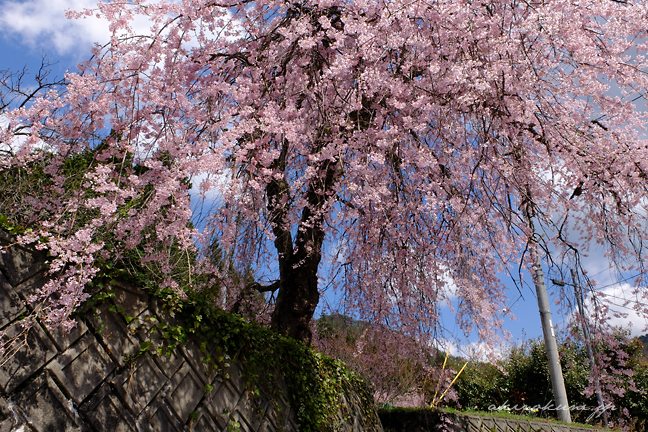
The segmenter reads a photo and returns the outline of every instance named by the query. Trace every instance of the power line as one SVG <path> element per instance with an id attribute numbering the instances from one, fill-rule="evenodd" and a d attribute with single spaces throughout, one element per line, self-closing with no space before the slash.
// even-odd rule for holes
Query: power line
<path id="1" fill-rule="evenodd" d="M 591 338 L 588 321 L 585 312 L 582 289 L 580 283 L 576 270 L 571 269 L 571 273 L 576 300 L 578 308 L 580 314 L 581 324 L 586 345 L 586 348 L 590 362 L 591 369 L 591 373 L 594 379 L 595 390 L 599 407 L 603 408 L 604 422 L 608 423 L 608 417 L 602 397 L 598 376 L 595 372 L 596 366 L 593 353 L 594 352 L 591 346 Z"/>
<path id="2" fill-rule="evenodd" d="M 610 284 L 604 286 L 598 287 L 595 288 L 599 290 L 602 289 L 607 288 L 612 286 L 617 285 L 628 280 L 635 278 L 642 275 L 642 273 L 640 273 L 628 277 L 624 279 L 618 280 Z"/>
<path id="3" fill-rule="evenodd" d="M 629 311 L 638 312 L 634 307 L 631 307 L 611 302 L 607 302 L 606 304 L 608 305 L 617 307 L 629 310 Z M 629 301 L 629 303 L 634 303 L 639 305 L 641 304 L 643 304 L 638 301 Z M 644 317 L 642 318 L 648 319 L 648 317 Z"/>

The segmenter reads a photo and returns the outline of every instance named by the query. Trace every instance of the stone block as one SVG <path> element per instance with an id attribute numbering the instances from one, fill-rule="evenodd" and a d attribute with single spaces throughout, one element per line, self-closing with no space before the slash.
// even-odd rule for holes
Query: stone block
<path id="1" fill-rule="evenodd" d="M 87 325 L 81 320 L 77 320 L 77 325 L 68 332 L 61 326 L 51 330 L 46 330 L 57 347 L 59 351 L 63 352 L 66 350 L 83 336 L 88 331 Z"/>
<path id="2" fill-rule="evenodd" d="M 44 271 L 37 274 L 18 285 L 14 285 L 15 292 L 19 295 L 19 297 L 25 301 L 32 295 L 42 288 L 48 279 Z"/>
<path id="3" fill-rule="evenodd" d="M 264 401 L 260 404 L 256 400 L 256 408 L 253 409 L 256 415 L 252 421 L 250 418 L 249 422 L 254 430 L 258 430 L 262 429 L 263 424 L 270 422 L 268 417 L 271 413 L 273 411 L 274 407 L 271 401 Z"/>
<path id="4" fill-rule="evenodd" d="M 142 416 L 141 420 L 145 420 L 148 424 L 152 432 L 180 432 L 184 430 L 184 424 L 169 408 L 165 402 L 161 400 L 157 400 Z"/>
<path id="5" fill-rule="evenodd" d="M 161 300 L 155 299 L 149 303 L 149 308 L 150 312 L 154 314 L 159 320 L 166 323 L 171 326 L 174 326 L 182 324 L 178 317 L 176 316 L 174 312 L 171 312 L 165 308 Z"/>
<path id="6" fill-rule="evenodd" d="M 506 419 L 497 419 L 497 418 L 493 420 L 494 422 L 495 428 L 494 432 L 507 432 L 508 427 Z"/>
<path id="7" fill-rule="evenodd" d="M 256 428 L 260 423 L 255 417 L 255 412 L 244 412 L 237 410 L 234 415 L 235 420 L 240 424 L 238 430 L 244 432 L 242 431 L 249 432 L 256 432 Z M 256 424 L 256 426 L 252 426 Z"/>
<path id="8" fill-rule="evenodd" d="M 455 421 L 462 425 L 466 432 L 481 432 L 481 419 L 478 417 L 466 416 L 464 417 L 460 417 L 455 419 Z"/>
<path id="9" fill-rule="evenodd" d="M 133 411 L 136 416 L 139 416 L 142 412 L 157 395 L 167 383 L 167 378 L 147 353 L 138 358 L 136 363 L 120 374 L 113 381 L 116 390 L 121 398 L 128 407 Z"/>
<path id="10" fill-rule="evenodd" d="M 528 421 L 523 420 L 519 420 L 509 419 L 506 422 L 506 432 L 528 432 L 530 428 Z"/>
<path id="11" fill-rule="evenodd" d="M 204 362 L 207 353 L 202 353 L 200 344 L 194 340 L 189 340 L 185 345 L 180 348 L 183 356 L 191 366 L 204 384 L 212 382 L 216 377 L 218 373 L 216 369 L 211 365 Z M 237 373 L 238 369 L 232 366 L 232 373 Z"/>
<path id="12" fill-rule="evenodd" d="M 15 396 L 16 413 L 19 419 L 25 419 L 39 432 L 75 432 L 83 429 L 79 418 L 76 414 L 71 403 L 66 398 L 49 375 L 46 373 L 39 376 Z"/>
<path id="13" fill-rule="evenodd" d="M 268 421 L 272 427 L 273 430 L 285 430 L 281 428 L 290 427 L 290 421 L 293 420 L 293 415 L 288 402 L 288 389 L 286 385 L 283 381 L 278 381 L 273 384 L 277 387 L 272 388 L 272 393 L 266 395 L 269 399 L 267 400 L 261 399 L 262 403 L 267 402 L 262 409 L 258 410 L 263 413 L 263 418 L 262 427 L 264 422 Z M 287 430 L 298 430 L 296 429 L 284 429 Z"/>
<path id="14" fill-rule="evenodd" d="M 18 296 L 9 282 L 1 272 L 0 275 L 0 311 L 2 311 L 0 317 L 0 328 L 4 327 L 17 318 L 18 316 L 26 311 L 23 303 Z"/>
<path id="15" fill-rule="evenodd" d="M 47 256 L 44 251 L 39 251 L 15 244 L 15 239 L 4 232 L 0 233 L 0 245 L 7 246 L 6 252 L 0 254 L 0 268 L 12 286 L 16 286 L 38 273 L 47 269 L 45 263 Z"/>
<path id="16" fill-rule="evenodd" d="M 115 368 L 115 364 L 92 335 L 87 334 L 58 357 L 55 361 L 51 362 L 48 368 L 64 386 L 78 405 L 98 387 Z"/>
<path id="17" fill-rule="evenodd" d="M 167 399 L 168 403 L 184 424 L 189 420 L 190 413 L 194 411 L 205 394 L 205 385 L 196 375 L 191 367 L 185 362 L 182 367 L 171 379 L 171 388 Z"/>
<path id="18" fill-rule="evenodd" d="M 273 412 L 272 415 L 267 416 L 264 420 L 269 421 L 272 426 L 274 430 L 284 430 L 286 424 L 287 424 L 288 420 L 286 416 L 285 412 Z"/>
<path id="19" fill-rule="evenodd" d="M 149 302 L 148 294 L 144 290 L 131 285 L 125 282 L 119 281 L 112 281 L 110 287 L 115 293 L 113 301 L 116 306 L 124 310 L 125 313 L 132 317 L 135 317 L 139 315 L 148 308 Z"/>
<path id="20" fill-rule="evenodd" d="M 290 431 L 299 431 L 299 428 L 294 414 L 290 414 L 290 410 L 289 412 L 289 416 L 287 417 L 287 421 L 285 422 L 285 426 L 283 426 L 283 430 Z"/>
<path id="21" fill-rule="evenodd" d="M 265 410 L 260 406 L 258 405 L 257 401 L 252 399 L 247 391 L 242 393 L 236 407 L 236 411 L 246 423 L 248 425 L 248 429 L 256 431 L 258 429 L 265 414 Z"/>
<path id="22" fill-rule="evenodd" d="M 236 392 L 240 394 L 247 390 L 246 385 L 245 377 L 241 368 L 237 363 L 230 361 L 230 365 L 227 369 L 224 376 L 217 376 L 216 379 L 221 379 L 225 382 Z"/>
<path id="23" fill-rule="evenodd" d="M 146 310 L 136 318 L 128 324 L 129 331 L 130 331 L 139 337 L 140 340 L 149 340 L 151 336 L 158 332 L 158 328 L 160 323 L 157 317 L 153 313 L 148 310 Z"/>
<path id="24" fill-rule="evenodd" d="M 277 426 L 286 418 L 289 416 L 290 406 L 287 400 L 287 393 L 276 394 L 275 402 L 271 405 L 271 409 L 267 412 L 266 416 L 275 416 Z"/>
<path id="25" fill-rule="evenodd" d="M 268 419 L 263 419 L 263 420 L 260 426 L 256 431 L 259 432 L 276 432 L 276 430 L 272 424 Z"/>
<path id="26" fill-rule="evenodd" d="M 239 431 L 244 432 L 256 432 L 261 423 L 257 417 L 258 413 L 252 412 L 243 412 L 236 410 L 234 417 L 239 424 Z"/>
<path id="27" fill-rule="evenodd" d="M 351 416 L 351 419 L 352 425 L 349 425 L 348 419 L 347 421 L 343 423 L 343 427 L 348 430 L 350 429 L 351 431 L 356 432 L 363 432 L 363 429 L 360 421 L 358 417 L 359 416 Z"/>
<path id="28" fill-rule="evenodd" d="M 129 327 L 134 329 L 139 340 L 143 342 L 149 342 L 153 344 L 150 350 L 155 354 L 158 354 L 157 347 L 164 347 L 168 344 L 162 336 L 162 331 L 158 329 L 160 322 L 156 315 L 152 314 L 148 311 L 144 311 Z M 167 351 L 164 354 L 154 355 L 154 360 L 167 377 L 171 378 L 185 362 L 183 357 L 180 352 L 180 347 Z"/>
<path id="29" fill-rule="evenodd" d="M 222 414 L 216 418 L 218 425 L 222 425 L 221 428 L 223 431 L 232 429 L 241 432 L 252 432 L 252 430 L 245 418 L 240 412 L 236 411 L 224 410 Z M 238 426 L 234 424 L 238 422 Z"/>
<path id="30" fill-rule="evenodd" d="M 276 427 L 277 430 L 288 431 L 299 431 L 295 418 L 295 414 L 290 407 L 283 409 L 277 413 Z"/>
<path id="31" fill-rule="evenodd" d="M 169 352 L 169 356 L 165 355 L 157 355 L 153 356 L 155 362 L 163 372 L 167 378 L 171 378 L 172 376 L 176 374 L 179 369 L 185 362 L 182 356 L 177 353 L 177 350 L 173 350 Z M 161 338 L 157 337 L 152 340 L 155 346 L 159 346 L 156 342 L 157 340 L 158 344 Z"/>
<path id="32" fill-rule="evenodd" d="M 189 422 L 189 428 L 190 432 L 221 432 L 221 430 L 214 421 L 208 413 L 204 410 L 198 410 L 197 413 L 196 419 Z"/>
<path id="33" fill-rule="evenodd" d="M 80 411 L 84 417 L 96 431 L 101 432 L 105 431 L 118 432 L 136 432 L 138 429 L 135 420 L 127 409 L 123 406 L 119 400 L 110 390 L 109 386 L 103 385 L 96 394 L 91 397 L 80 409 Z"/>
<path id="34" fill-rule="evenodd" d="M 275 405 L 271 404 L 264 412 L 262 424 L 268 422 L 272 427 L 272 429 L 277 429 L 277 425 L 281 423 L 282 413 L 284 412 L 284 408 L 281 408 L 281 411 L 278 411 Z"/>
<path id="35" fill-rule="evenodd" d="M 494 432 L 496 427 L 495 428 L 495 423 L 493 419 L 491 418 L 481 418 L 481 421 L 480 430 L 485 431 L 490 431 L 492 430 Z"/>
<path id="36" fill-rule="evenodd" d="M 5 399 L 0 397 L 0 432 L 11 432 L 14 426 L 18 426 L 18 418 L 14 413 L 14 409 Z"/>
<path id="37" fill-rule="evenodd" d="M 94 328 L 94 332 L 106 348 L 106 351 L 119 366 L 124 366 L 126 361 L 126 357 L 132 356 L 136 354 L 140 348 L 140 344 L 136 337 L 131 332 L 122 316 L 115 312 L 110 310 L 110 304 L 103 304 L 97 309 L 96 313 L 88 316 L 88 322 Z"/>
<path id="38" fill-rule="evenodd" d="M 0 361 L 0 387 L 8 394 L 51 360 L 57 353 L 56 347 L 51 341 L 41 327 L 39 323 L 35 323 L 28 329 L 23 328 L 20 322 L 16 322 L 6 330 L 4 341 L 15 339 L 15 344 L 7 349 L 3 354 Z"/>
<path id="39" fill-rule="evenodd" d="M 212 391 L 207 394 L 205 402 L 205 408 L 219 424 L 223 429 L 229 421 L 225 412 L 232 413 L 234 412 L 240 398 L 240 394 L 232 389 L 228 382 L 223 382 L 221 386 L 217 388 L 215 387 Z"/>

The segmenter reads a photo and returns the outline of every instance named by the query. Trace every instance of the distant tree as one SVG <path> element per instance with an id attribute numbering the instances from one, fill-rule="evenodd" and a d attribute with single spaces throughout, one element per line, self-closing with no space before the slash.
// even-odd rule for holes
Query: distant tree
<path id="1" fill-rule="evenodd" d="M 478 362 L 472 362 L 458 379 L 455 385 L 457 396 L 456 406 L 466 409 L 475 409 L 485 411 L 507 405 L 513 414 L 523 414 L 546 418 L 556 418 L 556 412 L 550 408 L 533 410 L 533 408 L 551 406 L 554 400 L 548 369 L 546 352 L 543 341 L 533 340 L 511 350 L 495 364 Z M 645 431 L 648 406 L 647 398 L 648 386 L 648 362 L 642 354 L 642 345 L 638 339 L 627 338 L 623 333 L 616 333 L 598 342 L 595 347 L 601 354 L 609 357 L 598 372 L 601 379 L 605 402 L 608 406 L 610 421 L 618 425 L 632 426 L 634 431 Z M 559 347 L 566 389 L 570 405 L 584 408 L 571 410 L 572 420 L 582 423 L 603 425 L 603 414 L 594 411 L 598 405 L 591 381 L 591 370 L 587 353 L 583 345 L 574 341 L 563 341 Z M 455 369 L 463 361 L 452 365 Z M 532 408 L 525 411 L 524 407 Z"/>
<path id="2" fill-rule="evenodd" d="M 375 391 L 374 396 L 378 403 L 394 403 L 397 398 L 410 393 L 418 393 L 422 398 L 424 381 L 434 373 L 430 351 L 411 337 L 367 322 L 362 322 L 340 314 L 322 316 L 315 322 L 316 334 L 313 344 L 317 350 L 341 360 L 373 385 Z"/>
<path id="3" fill-rule="evenodd" d="M 413 334 L 440 334 L 439 309 L 452 287 L 458 298 L 458 319 L 463 330 L 490 341 L 500 328 L 505 288 L 496 274 L 527 266 L 530 239 L 576 258 L 592 244 L 605 244 L 620 268 L 643 271 L 648 149 L 643 133 L 647 114 L 628 100 L 648 87 L 646 44 L 648 5 L 640 1 L 430 1 L 186 1 L 175 3 L 140 0 L 100 3 L 96 9 L 73 15 L 99 15 L 108 21 L 114 36 L 74 73 L 68 74 L 64 93 L 51 92 L 3 114 L 1 170 L 27 169 L 44 156 L 57 195 L 15 204 L 32 208 L 28 222 L 33 231 L 19 240 L 50 249 L 53 279 L 37 298 L 51 300 L 49 324 L 58 325 L 85 296 L 85 286 L 97 273 L 98 260 L 118 257 L 126 250 L 143 250 L 142 264 L 153 263 L 168 277 L 164 284 L 177 287 L 169 247 L 190 253 L 201 240 L 201 254 L 217 237 L 227 260 L 254 271 L 256 283 L 236 282 L 204 260 L 188 266 L 189 275 L 210 272 L 221 281 L 230 300 L 250 287 L 266 294 L 273 307 L 272 326 L 283 334 L 310 342 L 310 323 L 320 298 L 321 260 L 327 258 L 331 284 L 341 287 L 345 305 L 359 317 Z M 102 144 L 96 164 L 89 166 L 77 194 L 66 193 L 65 160 Z M 207 218 L 193 227 L 190 193 L 192 187 L 213 205 Z M 152 21 L 151 34 L 135 34 L 129 24 L 140 15 Z M 108 249 L 103 237 L 108 229 L 118 247 Z M 75 217 L 83 208 L 88 215 L 81 227 Z M 546 227 L 551 236 L 537 236 Z"/>
<path id="4" fill-rule="evenodd" d="M 505 375 L 502 373 L 502 369 L 488 362 L 472 361 L 458 378 L 454 386 L 455 391 L 457 395 L 457 401 L 452 406 L 463 410 L 488 411 L 490 407 L 494 405 L 498 407 L 504 403 L 509 395 L 509 390 L 507 384 Z M 465 360 L 458 359 L 458 361 L 451 363 L 451 367 L 458 370 L 462 367 Z M 428 399 L 434 390 L 428 388 Z"/>

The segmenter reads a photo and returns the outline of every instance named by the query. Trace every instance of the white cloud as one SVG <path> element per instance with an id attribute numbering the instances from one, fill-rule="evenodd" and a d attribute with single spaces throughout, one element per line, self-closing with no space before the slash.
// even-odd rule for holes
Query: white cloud
<path id="1" fill-rule="evenodd" d="M 445 265 L 441 265 L 441 271 L 443 271 L 441 278 L 443 284 L 443 291 L 445 296 L 447 296 L 447 301 L 449 305 L 451 303 L 458 298 L 458 293 L 459 289 L 456 284 L 449 269 Z"/>
<path id="2" fill-rule="evenodd" d="M 461 346 L 460 350 L 465 358 L 473 361 L 488 362 L 492 362 L 495 360 L 502 358 L 503 353 L 501 347 L 491 345 L 485 342 L 474 342 Z"/>
<path id="3" fill-rule="evenodd" d="M 106 42 L 110 36 L 107 22 L 92 17 L 78 20 L 68 20 L 65 15 L 66 10 L 73 10 L 80 11 L 86 8 L 96 8 L 96 1 L 90 0 L 27 0 L 25 1 L 6 1 L 2 6 L 2 13 L 0 20 L 4 33 L 9 36 L 14 36 L 23 40 L 28 46 L 47 48 L 53 47 L 60 54 L 67 54 L 80 50 L 86 51 L 94 42 Z"/>
<path id="4" fill-rule="evenodd" d="M 633 287 L 626 283 L 621 283 L 600 290 L 602 300 L 609 308 L 608 314 L 609 319 L 608 323 L 613 326 L 616 326 L 631 330 L 631 336 L 639 336 L 647 333 L 648 319 L 643 313 L 635 311 L 636 308 L 646 309 L 646 300 L 638 297 L 633 291 Z M 593 305 L 590 297 L 585 302 L 587 314 L 593 316 Z"/>
<path id="5" fill-rule="evenodd" d="M 9 125 L 9 121 L 5 114 L 0 114 L 0 157 L 9 157 L 10 155 L 14 155 L 19 152 L 24 145 L 30 141 L 29 137 L 26 135 L 14 135 L 7 129 Z M 33 149 L 44 149 L 53 150 L 42 141 L 39 140 L 31 143 Z M 3 135 L 8 132 L 8 135 Z"/>
<path id="6" fill-rule="evenodd" d="M 59 54 L 79 54 L 84 58 L 88 50 L 94 43 L 107 43 L 111 35 L 107 21 L 93 17 L 70 20 L 65 16 L 66 10 L 81 11 L 88 9 L 95 9 L 97 5 L 97 0 L 27 0 L 19 1 L 14 0 L 1 2 L 2 11 L 0 15 L 0 31 L 6 36 L 19 39 L 25 44 L 34 48 L 41 48 L 47 51 L 53 49 Z M 147 20 L 143 18 L 135 19 L 133 26 L 138 33 L 146 33 L 150 29 Z"/>
<path id="7" fill-rule="evenodd" d="M 439 343 L 439 350 L 445 353 L 449 346 L 449 355 L 457 356 L 469 361 L 477 362 L 491 362 L 502 357 L 503 352 L 501 347 L 496 347 L 484 342 L 467 342 L 459 344 L 459 341 L 446 339 L 442 339 L 438 341 Z"/>

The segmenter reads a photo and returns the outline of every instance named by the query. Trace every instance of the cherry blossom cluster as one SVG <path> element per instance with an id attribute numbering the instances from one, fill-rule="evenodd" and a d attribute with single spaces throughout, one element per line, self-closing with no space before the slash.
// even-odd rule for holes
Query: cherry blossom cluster
<path id="1" fill-rule="evenodd" d="M 362 318 L 414 335 L 438 333 L 440 305 L 454 299 L 461 328 L 493 343 L 501 329 L 505 287 L 497 275 L 528 267 L 531 240 L 558 254 L 584 256 L 592 246 L 604 245 L 621 269 L 643 273 L 648 149 L 644 129 L 648 114 L 636 105 L 647 89 L 648 3 L 639 1 L 398 0 L 306 1 L 185 0 L 177 3 L 139 0 L 106 3 L 72 16 L 97 15 L 109 21 L 113 36 L 108 45 L 96 47 L 91 58 L 67 77 L 66 92 L 45 94 L 29 106 L 8 112 L 0 140 L 16 151 L 0 160 L 1 168 L 28 167 L 36 158 L 49 157 L 48 172 L 55 184 L 44 194 L 55 198 L 35 201 L 34 233 L 51 253 L 50 271 L 56 276 L 37 297 L 51 300 L 47 322 L 57 326 L 86 297 L 85 287 L 98 271 L 98 260 L 118 259 L 126 250 L 138 250 L 143 265 L 155 265 L 174 287 L 171 248 L 200 253 L 217 237 L 229 263 L 251 269 L 259 280 L 277 281 L 277 308 L 288 302 L 309 321 L 320 297 L 298 283 L 320 276 L 338 287 L 345 306 Z M 66 189 L 61 169 L 67 158 L 91 148 L 98 153 L 77 193 Z M 196 224 L 190 191 L 202 198 L 209 215 Z M 136 34 L 130 24 L 140 15 L 151 21 L 151 33 Z M 232 300 L 243 287 L 221 274 L 224 291 Z M 640 279 L 635 294 L 647 299 Z M 199 259 L 194 272 L 207 272 Z"/>

